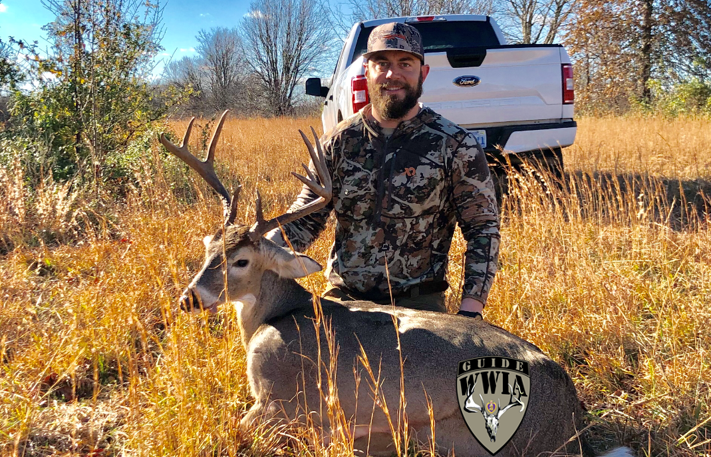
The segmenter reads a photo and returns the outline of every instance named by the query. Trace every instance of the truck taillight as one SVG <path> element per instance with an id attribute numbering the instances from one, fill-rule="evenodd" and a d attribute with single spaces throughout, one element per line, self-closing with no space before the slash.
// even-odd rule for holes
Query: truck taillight
<path id="1" fill-rule="evenodd" d="M 573 67 L 571 64 L 562 64 L 562 85 L 563 89 L 562 94 L 563 104 L 574 104 L 574 90 Z"/>
<path id="2" fill-rule="evenodd" d="M 416 18 L 417 22 L 429 22 L 434 20 L 435 18 L 435 16 L 420 16 Z"/>
<path id="3" fill-rule="evenodd" d="M 351 82 L 352 96 L 352 102 L 353 114 L 359 111 L 369 103 L 369 98 L 367 86 L 367 81 L 365 75 L 360 75 L 352 78 Z"/>

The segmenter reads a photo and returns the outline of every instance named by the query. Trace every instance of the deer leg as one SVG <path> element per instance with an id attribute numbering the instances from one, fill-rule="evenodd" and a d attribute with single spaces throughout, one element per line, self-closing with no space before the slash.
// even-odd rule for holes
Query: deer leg
<path id="1" fill-rule="evenodd" d="M 283 420 L 288 421 L 287 415 L 286 415 L 280 402 L 272 401 L 268 402 L 262 399 L 258 399 L 243 418 L 240 420 L 240 427 L 245 430 L 257 426 L 257 425 L 270 422 L 275 423 Z"/>
<path id="2" fill-rule="evenodd" d="M 244 429 L 250 428 L 252 426 L 257 424 L 265 414 L 266 410 L 266 406 L 264 401 L 258 400 L 250 409 L 245 416 L 241 419 L 240 423 L 240 427 Z"/>

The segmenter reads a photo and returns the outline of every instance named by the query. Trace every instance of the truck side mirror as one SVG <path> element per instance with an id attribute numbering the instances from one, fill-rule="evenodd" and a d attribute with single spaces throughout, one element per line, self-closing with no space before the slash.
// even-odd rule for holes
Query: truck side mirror
<path id="1" fill-rule="evenodd" d="M 326 97 L 328 93 L 328 88 L 322 86 L 320 78 L 307 78 L 305 85 L 305 90 L 307 95 L 322 97 Z"/>

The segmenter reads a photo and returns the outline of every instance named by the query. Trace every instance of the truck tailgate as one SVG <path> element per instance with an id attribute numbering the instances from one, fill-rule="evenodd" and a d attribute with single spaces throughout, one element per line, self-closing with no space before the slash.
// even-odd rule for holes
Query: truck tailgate
<path id="1" fill-rule="evenodd" d="M 505 46 L 486 50 L 486 56 L 479 66 L 453 68 L 446 52 L 426 53 L 425 63 L 431 66 L 430 75 L 424 83 L 421 102 L 457 124 L 468 127 L 483 125 L 491 126 L 500 123 L 526 122 L 531 123 L 562 119 L 562 87 L 561 60 L 568 57 L 561 46 L 535 46 Z M 474 76 L 480 80 L 477 85 L 459 86 L 453 82 L 461 76 Z"/>

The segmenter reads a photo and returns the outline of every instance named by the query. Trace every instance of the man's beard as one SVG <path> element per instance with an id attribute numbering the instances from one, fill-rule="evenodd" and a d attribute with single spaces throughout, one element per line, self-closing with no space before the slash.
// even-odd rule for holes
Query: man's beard
<path id="1" fill-rule="evenodd" d="M 367 80 L 368 90 L 373 107 L 382 117 L 388 120 L 396 120 L 404 118 L 410 110 L 417 105 L 419 99 L 422 94 L 423 79 L 421 73 L 416 88 L 405 82 L 378 84 L 369 79 Z M 389 86 L 398 86 L 401 85 L 405 92 L 405 96 L 400 100 L 397 95 L 388 95 L 383 91 Z"/>

